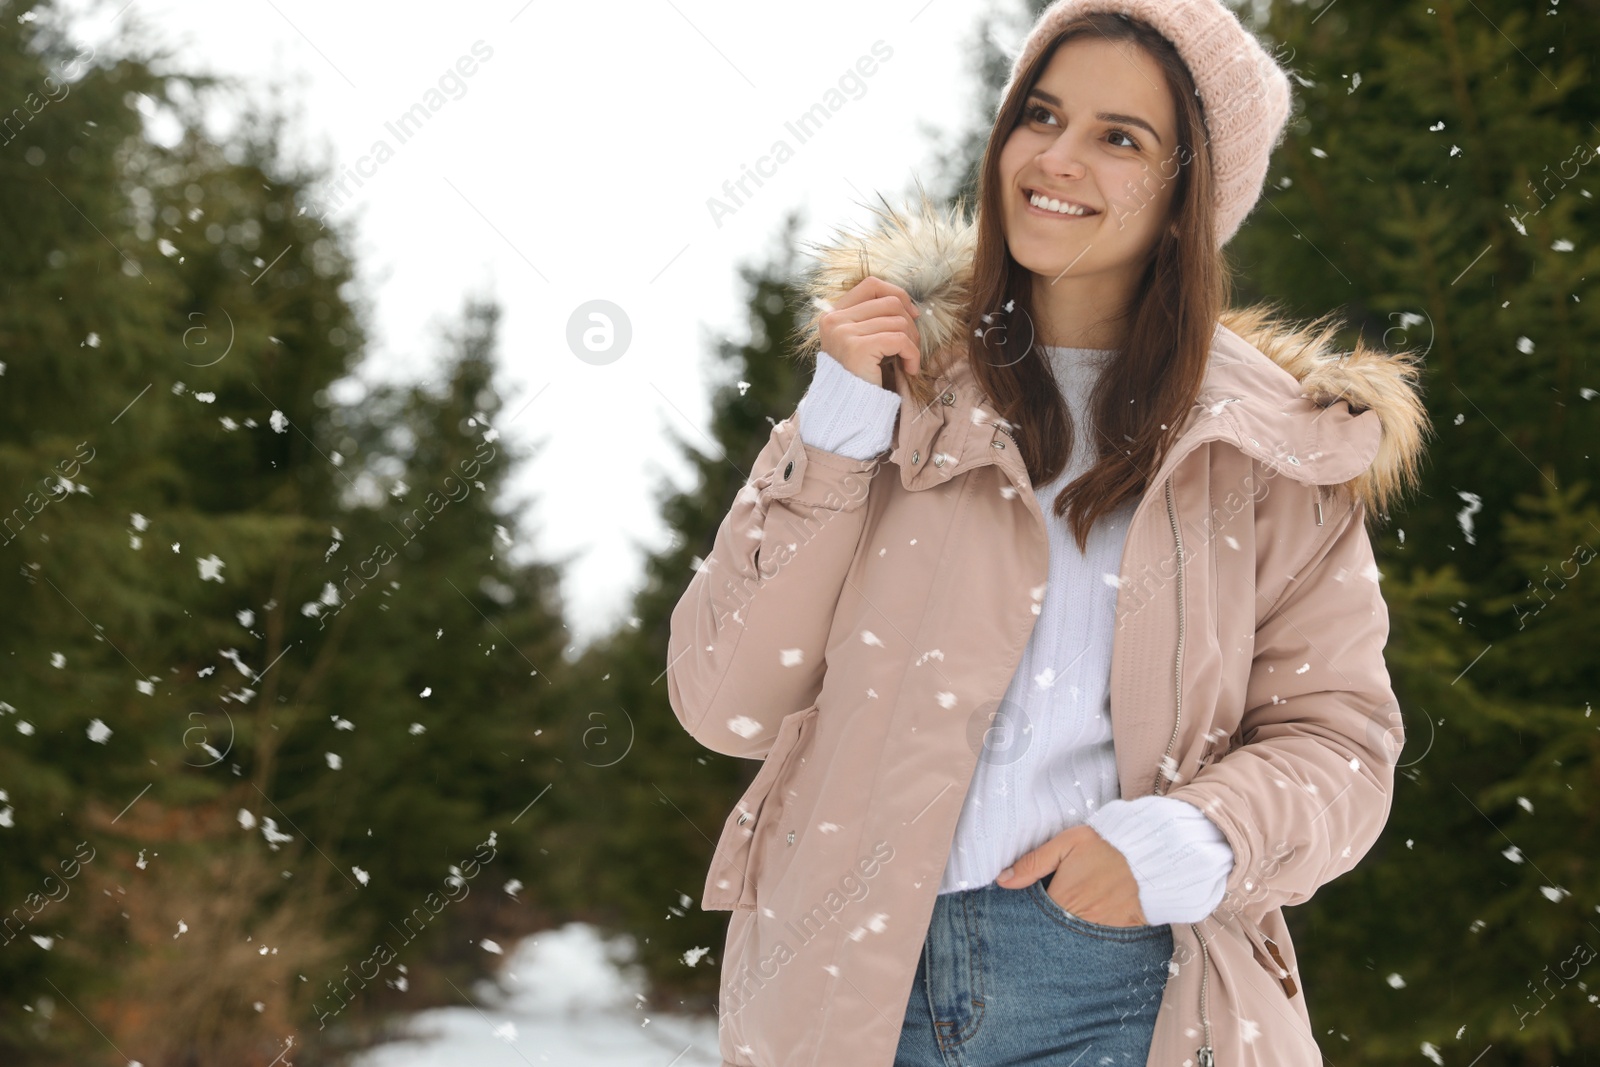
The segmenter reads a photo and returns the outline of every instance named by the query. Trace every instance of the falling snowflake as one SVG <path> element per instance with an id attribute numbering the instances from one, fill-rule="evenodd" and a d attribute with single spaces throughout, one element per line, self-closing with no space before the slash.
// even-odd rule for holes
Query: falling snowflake
<path id="1" fill-rule="evenodd" d="M 221 583 L 225 581 L 221 574 L 221 570 L 226 564 L 214 554 L 197 561 L 200 579 L 204 581 L 214 581 Z"/>
<path id="2" fill-rule="evenodd" d="M 327 764 L 330 769 L 340 769 L 342 766 L 342 758 L 337 754 L 330 752 L 326 752 L 325 756 Z"/>
<path id="3" fill-rule="evenodd" d="M 267 817 L 262 820 L 262 834 L 272 850 L 276 851 L 279 844 L 287 842 L 293 839 L 291 835 L 279 832 L 274 819 Z"/>
<path id="4" fill-rule="evenodd" d="M 285 433 L 288 427 L 288 420 L 285 414 L 280 410 L 274 409 L 269 416 L 269 424 L 273 431 L 277 433 Z"/>
<path id="5" fill-rule="evenodd" d="M 105 744 L 111 736 L 113 731 L 97 718 L 91 721 L 87 729 L 87 736 L 91 741 L 101 744 Z"/>
<path id="6" fill-rule="evenodd" d="M 1457 520 L 1463 531 L 1464 536 L 1468 544 L 1475 544 L 1472 516 L 1482 508 L 1481 498 L 1476 494 L 1465 491 L 1458 491 L 1458 496 L 1468 505 L 1456 514 Z"/>
<path id="7" fill-rule="evenodd" d="M 479 941 L 480 947 L 486 951 L 491 953 L 503 955 L 504 953 L 502 948 L 497 942 L 486 938 Z"/>
<path id="8" fill-rule="evenodd" d="M 58 669 L 64 668 L 66 663 L 66 659 L 64 655 L 58 652 L 51 653 L 51 666 Z"/>
<path id="9" fill-rule="evenodd" d="M 173 936 L 174 940 L 189 929 L 185 921 L 180 919 L 178 923 L 178 927 L 177 931 Z"/>
<path id="10" fill-rule="evenodd" d="M 729 730 L 747 739 L 751 738 L 762 732 L 763 728 L 761 723 L 748 716 L 740 715 L 728 720 L 727 726 Z"/>
<path id="11" fill-rule="evenodd" d="M 352 865 L 352 871 L 362 886 L 366 886 L 369 882 L 370 878 L 369 872 L 359 867 Z"/>
<path id="12" fill-rule="evenodd" d="M 867 932 L 882 933 L 886 928 L 886 921 L 889 917 L 886 913 L 876 912 L 862 925 L 849 932 L 848 937 L 855 941 L 859 941 L 864 938 Z"/>

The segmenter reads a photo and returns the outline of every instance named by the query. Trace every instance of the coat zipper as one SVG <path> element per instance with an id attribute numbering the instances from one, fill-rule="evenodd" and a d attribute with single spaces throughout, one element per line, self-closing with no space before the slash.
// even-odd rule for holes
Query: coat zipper
<path id="1" fill-rule="evenodd" d="M 1200 943 L 1202 951 L 1202 978 L 1200 998 L 1201 1015 L 1204 1033 L 1204 1042 L 1197 1051 L 1197 1067 L 1214 1067 L 1214 1054 L 1211 1042 L 1211 1032 L 1206 1010 L 1206 983 L 1209 961 L 1209 953 L 1204 936 L 1200 934 L 1195 924 L 1190 925 Z"/>
<path id="2" fill-rule="evenodd" d="M 1179 564 L 1178 568 L 1179 630 L 1174 672 L 1176 712 L 1173 730 L 1162 758 L 1161 765 L 1168 758 L 1179 731 L 1182 695 L 1181 669 L 1186 617 L 1183 572 L 1184 557 L 1180 530 L 1176 520 L 1172 494 L 1172 479 L 1170 473 L 1165 482 L 1164 491 L 1167 510 L 1178 553 Z M 1204 1043 L 1197 1049 L 1197 1067 L 1214 1067 L 1214 1052 L 1211 1042 L 1211 1029 L 1208 1016 L 1206 999 L 1209 968 L 1209 951 L 1204 937 L 1193 922 L 1191 927 L 1202 948 L 1202 978 L 1200 992 L 1200 1013 L 1203 1027 Z M 1159 794 L 1163 793 L 1161 767 L 1157 766 L 1155 792 Z M 1016 438 L 1001 426 L 1001 430 L 1016 444 Z"/>
<path id="3" fill-rule="evenodd" d="M 1161 769 L 1169 757 L 1179 731 L 1182 696 L 1181 669 L 1186 618 L 1183 574 L 1184 556 L 1180 530 L 1176 520 L 1172 496 L 1172 480 L 1170 474 L 1165 483 L 1165 500 L 1178 554 L 1178 619 L 1179 629 L 1174 671 L 1176 712 L 1172 734 L 1157 770 L 1154 791 L 1158 794 L 1164 793 Z M 1196 924 L 1189 923 L 1200 944 L 1202 952 L 1202 978 L 1200 992 L 1200 1012 L 1203 1029 L 1203 1043 L 1197 1050 L 1197 1067 L 1214 1067 L 1214 1053 L 1211 1043 L 1211 1031 L 1208 1017 L 1206 1000 L 1209 965 L 1209 951 L 1204 937 L 1199 931 Z"/>
<path id="4" fill-rule="evenodd" d="M 1171 735 L 1161 761 L 1157 768 L 1153 790 L 1157 794 L 1163 793 L 1162 780 L 1162 768 L 1169 757 L 1179 731 L 1179 723 L 1181 719 L 1181 667 L 1185 626 L 1183 568 L 1183 549 L 1180 530 L 1176 521 L 1172 498 L 1171 479 L 1170 474 L 1165 481 L 1165 496 L 1167 509 L 1178 552 L 1178 593 L 1179 603 L 1178 620 L 1179 630 L 1174 672 L 1174 681 L 1177 713 Z"/>

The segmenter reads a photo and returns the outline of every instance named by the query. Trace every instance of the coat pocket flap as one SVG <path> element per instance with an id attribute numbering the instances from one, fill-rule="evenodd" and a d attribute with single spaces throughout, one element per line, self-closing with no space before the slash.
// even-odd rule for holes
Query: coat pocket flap
<path id="1" fill-rule="evenodd" d="M 780 722 L 774 741 L 761 767 L 726 819 L 709 868 L 701 904 L 702 910 L 731 910 L 736 907 L 751 909 L 755 907 L 755 887 L 749 871 L 749 861 L 756 831 L 762 824 L 762 813 L 775 783 L 799 742 L 806 726 L 817 713 L 818 706 L 814 704 L 784 716 Z"/>

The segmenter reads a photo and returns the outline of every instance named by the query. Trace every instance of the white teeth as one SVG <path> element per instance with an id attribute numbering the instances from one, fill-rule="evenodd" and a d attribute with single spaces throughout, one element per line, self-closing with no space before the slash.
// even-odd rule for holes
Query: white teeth
<path id="1" fill-rule="evenodd" d="M 1086 209 L 1065 203 L 1056 199 L 1048 198 L 1036 193 L 1030 197 L 1030 203 L 1035 206 L 1048 209 L 1059 213 L 1077 216 L 1082 216 L 1089 213 Z"/>

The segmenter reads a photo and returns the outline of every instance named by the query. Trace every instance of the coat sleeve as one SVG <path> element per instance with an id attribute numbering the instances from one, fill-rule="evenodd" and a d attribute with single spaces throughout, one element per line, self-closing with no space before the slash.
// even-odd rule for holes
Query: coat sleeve
<path id="1" fill-rule="evenodd" d="M 1221 829 L 1236 857 L 1218 911 L 1257 917 L 1274 908 L 1302 903 L 1320 886 L 1353 868 L 1379 837 L 1390 811 L 1396 762 L 1403 739 L 1401 718 L 1383 657 L 1390 624 L 1364 519 L 1365 508 L 1359 501 L 1352 504 L 1258 626 L 1244 714 L 1238 732 L 1241 744 L 1165 794 L 1195 804 Z"/>
<path id="2" fill-rule="evenodd" d="M 715 535 L 712 550 L 694 574 L 670 616 L 666 678 L 669 702 L 683 727 L 705 747 L 724 754 L 760 759 L 770 750 L 783 716 L 812 706 L 822 689 L 826 638 L 864 526 L 868 489 L 883 457 L 859 460 L 806 445 L 799 435 L 799 411 L 775 426 Z"/>

